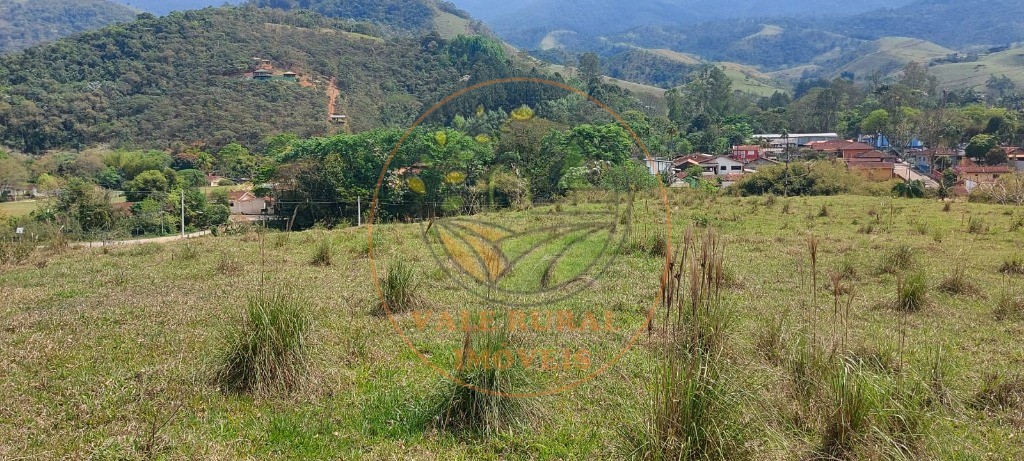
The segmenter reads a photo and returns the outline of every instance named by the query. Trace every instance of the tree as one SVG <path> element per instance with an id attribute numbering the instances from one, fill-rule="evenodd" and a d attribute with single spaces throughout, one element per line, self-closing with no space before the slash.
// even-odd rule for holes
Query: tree
<path id="1" fill-rule="evenodd" d="M 885 109 L 877 109 L 868 114 L 861 123 L 860 127 L 863 133 L 870 133 L 872 134 L 885 131 L 889 127 L 890 121 L 890 114 Z"/>
<path id="2" fill-rule="evenodd" d="M 110 198 L 108 193 L 99 189 L 96 185 L 77 178 L 70 178 L 59 194 L 55 205 L 56 215 L 66 229 L 71 232 L 80 231 L 84 233 L 109 229 L 114 221 L 113 209 L 110 204 Z"/>
<path id="3" fill-rule="evenodd" d="M 142 201 L 151 194 L 158 193 L 166 193 L 169 189 L 169 183 L 166 176 L 160 171 L 154 170 L 149 170 L 139 174 L 132 180 L 125 183 L 126 199 L 130 202 L 135 202 Z"/>
<path id="4" fill-rule="evenodd" d="M 596 53 L 590 52 L 582 54 L 579 58 L 579 63 L 578 67 L 580 78 L 587 87 L 589 93 L 593 93 L 595 88 L 599 85 L 603 73 L 601 65 L 601 59 Z"/>
<path id="5" fill-rule="evenodd" d="M 218 168 L 223 175 L 234 178 L 241 178 L 250 179 L 254 177 L 257 167 L 257 159 L 249 153 L 248 149 L 237 143 L 231 143 L 220 150 L 217 154 L 217 164 Z"/>
<path id="6" fill-rule="evenodd" d="M 998 140 L 993 136 L 985 134 L 980 134 L 972 137 L 965 150 L 966 155 L 973 160 L 977 162 L 985 163 L 989 152 L 996 148 L 998 145 Z"/>
<path id="7" fill-rule="evenodd" d="M 22 162 L 14 158 L 8 157 L 0 158 L 0 191 L 11 188 L 18 187 L 27 181 L 29 174 L 28 170 Z"/>

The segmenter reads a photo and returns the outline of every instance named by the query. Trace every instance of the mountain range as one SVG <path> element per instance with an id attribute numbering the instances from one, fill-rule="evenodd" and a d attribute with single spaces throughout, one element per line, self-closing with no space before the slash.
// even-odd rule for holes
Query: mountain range
<path id="1" fill-rule="evenodd" d="M 139 11 L 132 8 L 105 0 L 0 0 L 0 54 L 21 50 L 37 43 L 46 42 L 77 33 L 102 27 L 109 24 L 133 19 Z"/>

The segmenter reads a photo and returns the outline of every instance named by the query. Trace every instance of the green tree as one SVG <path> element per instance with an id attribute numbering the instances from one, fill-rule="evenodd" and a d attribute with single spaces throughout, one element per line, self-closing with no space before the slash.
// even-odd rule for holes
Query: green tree
<path id="1" fill-rule="evenodd" d="M 985 134 L 980 134 L 972 137 L 965 150 L 967 156 L 976 162 L 985 163 L 987 159 L 986 158 L 990 152 L 998 146 L 998 140 L 993 136 Z"/>
<path id="2" fill-rule="evenodd" d="M 132 202 L 136 202 L 141 201 L 152 194 L 166 193 L 169 189 L 170 183 L 167 178 L 161 171 L 153 170 L 149 170 L 139 174 L 133 179 L 125 183 L 125 193 L 127 201 Z"/>
<path id="3" fill-rule="evenodd" d="M 861 131 L 864 133 L 872 133 L 883 132 L 889 128 L 890 124 L 890 114 L 885 109 L 876 109 L 868 114 L 863 120 L 860 125 Z"/>

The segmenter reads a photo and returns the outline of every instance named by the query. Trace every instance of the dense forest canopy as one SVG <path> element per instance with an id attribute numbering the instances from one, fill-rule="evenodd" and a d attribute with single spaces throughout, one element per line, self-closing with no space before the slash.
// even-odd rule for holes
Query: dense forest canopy
<path id="1" fill-rule="evenodd" d="M 0 0 L 0 54 L 18 51 L 39 43 L 50 41 L 84 31 L 96 29 L 113 23 L 128 21 L 134 18 L 139 11 L 107 0 Z"/>
<path id="2" fill-rule="evenodd" d="M 361 130 L 384 126 L 406 125 L 425 108 L 461 86 L 485 79 L 519 75 L 502 48 L 482 38 L 461 38 L 449 43 L 435 34 L 419 37 L 386 35 L 374 24 L 327 18 L 312 12 L 243 7 L 177 12 L 161 18 L 149 16 L 127 24 L 116 26 L 0 58 L 0 143 L 32 154 L 54 148 L 79 148 L 100 142 L 167 149 L 201 143 L 221 146 L 234 141 L 256 146 L 263 137 L 284 131 L 306 137 L 328 133 L 328 84 L 333 77 L 340 92 L 339 111 L 348 115 L 350 129 Z M 255 81 L 245 76 L 254 69 L 254 58 L 268 60 L 277 71 L 290 70 L 300 74 L 300 81 Z M 507 92 L 487 100 L 489 108 L 513 108 L 524 103 L 537 103 L 544 95 L 521 96 Z"/>

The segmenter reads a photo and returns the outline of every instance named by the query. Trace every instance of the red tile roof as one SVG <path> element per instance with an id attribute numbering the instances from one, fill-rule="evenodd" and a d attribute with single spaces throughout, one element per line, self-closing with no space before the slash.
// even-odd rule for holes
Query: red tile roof
<path id="1" fill-rule="evenodd" d="M 958 167 L 959 172 L 962 174 L 1006 174 L 1011 173 L 1015 170 L 1006 165 L 990 166 L 967 165 Z"/>
<path id="2" fill-rule="evenodd" d="M 895 165 L 895 162 L 876 161 L 867 160 L 869 161 L 852 161 L 846 162 L 850 168 L 861 169 L 882 169 L 880 168 L 893 169 Z"/>
<path id="3" fill-rule="evenodd" d="M 854 150 L 871 150 L 875 148 L 867 144 L 854 141 L 840 141 L 829 141 L 813 142 L 808 145 L 810 148 L 819 151 L 831 151 Z"/>

